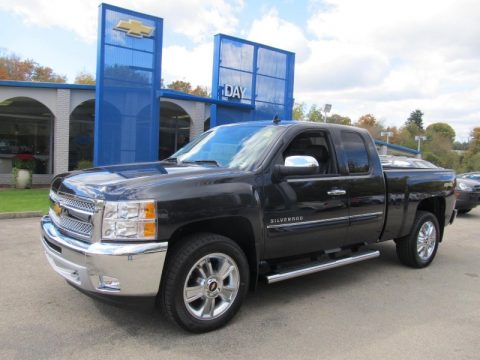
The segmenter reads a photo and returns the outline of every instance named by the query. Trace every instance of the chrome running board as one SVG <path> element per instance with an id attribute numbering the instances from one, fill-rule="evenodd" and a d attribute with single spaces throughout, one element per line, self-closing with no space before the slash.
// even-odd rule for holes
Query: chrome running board
<path id="1" fill-rule="evenodd" d="M 342 266 L 366 260 L 378 257 L 381 253 L 377 250 L 364 250 L 353 254 L 348 257 L 337 259 L 329 259 L 321 261 L 318 261 L 297 267 L 284 269 L 276 273 L 265 276 L 269 285 L 270 284 L 302 276 L 307 275 Z"/>

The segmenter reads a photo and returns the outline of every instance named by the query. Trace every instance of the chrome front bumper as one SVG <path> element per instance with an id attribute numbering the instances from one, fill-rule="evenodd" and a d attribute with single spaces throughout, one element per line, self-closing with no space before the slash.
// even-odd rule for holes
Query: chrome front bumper
<path id="1" fill-rule="evenodd" d="M 159 243 L 123 244 L 115 243 L 86 243 L 66 236 L 59 232 L 52 222 L 49 216 L 44 216 L 41 220 L 41 241 L 48 261 L 54 270 L 72 284 L 86 291 L 96 293 L 127 296 L 155 296 L 158 292 L 167 250 L 168 243 Z"/>

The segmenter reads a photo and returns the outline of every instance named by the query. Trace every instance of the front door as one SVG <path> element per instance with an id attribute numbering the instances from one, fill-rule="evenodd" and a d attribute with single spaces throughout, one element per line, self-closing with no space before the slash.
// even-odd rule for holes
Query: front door
<path id="1" fill-rule="evenodd" d="M 264 222 L 266 233 L 265 258 L 277 258 L 305 253 L 337 249 L 346 239 L 349 221 L 348 212 L 348 199 L 344 182 L 338 173 L 338 165 L 328 131 L 306 131 L 297 135 L 291 143 L 287 145 L 276 161 L 281 164 L 287 156 L 298 155 L 307 155 L 315 157 L 319 165 L 319 172 L 313 175 L 288 177 L 280 181 L 267 184 L 264 189 Z"/>

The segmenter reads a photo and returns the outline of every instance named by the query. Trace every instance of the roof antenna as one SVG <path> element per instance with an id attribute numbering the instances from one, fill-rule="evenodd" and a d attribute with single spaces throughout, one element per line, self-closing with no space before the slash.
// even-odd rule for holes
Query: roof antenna
<path id="1" fill-rule="evenodd" d="M 273 118 L 273 122 L 274 124 L 278 124 L 280 121 L 280 119 L 277 113 Z"/>

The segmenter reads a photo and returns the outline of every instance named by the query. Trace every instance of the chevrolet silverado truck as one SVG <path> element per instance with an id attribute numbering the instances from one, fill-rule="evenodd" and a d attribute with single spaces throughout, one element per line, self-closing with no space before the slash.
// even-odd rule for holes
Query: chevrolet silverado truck
<path id="1" fill-rule="evenodd" d="M 41 220 L 41 243 L 51 267 L 72 285 L 87 294 L 120 299 L 153 298 L 169 319 L 191 332 L 207 332 L 226 324 L 239 309 L 249 289 L 254 290 L 260 279 L 273 283 L 377 257 L 380 253 L 368 245 L 394 239 L 400 262 L 410 267 L 424 268 L 434 259 L 446 225 L 455 219 L 455 172 L 443 169 L 383 169 L 373 141 L 368 132 L 355 127 L 305 122 L 262 121 L 219 126 L 200 135 L 167 159 L 157 162 L 99 167 L 57 175 L 53 180 L 50 193 L 51 207 L 48 215 Z"/>

